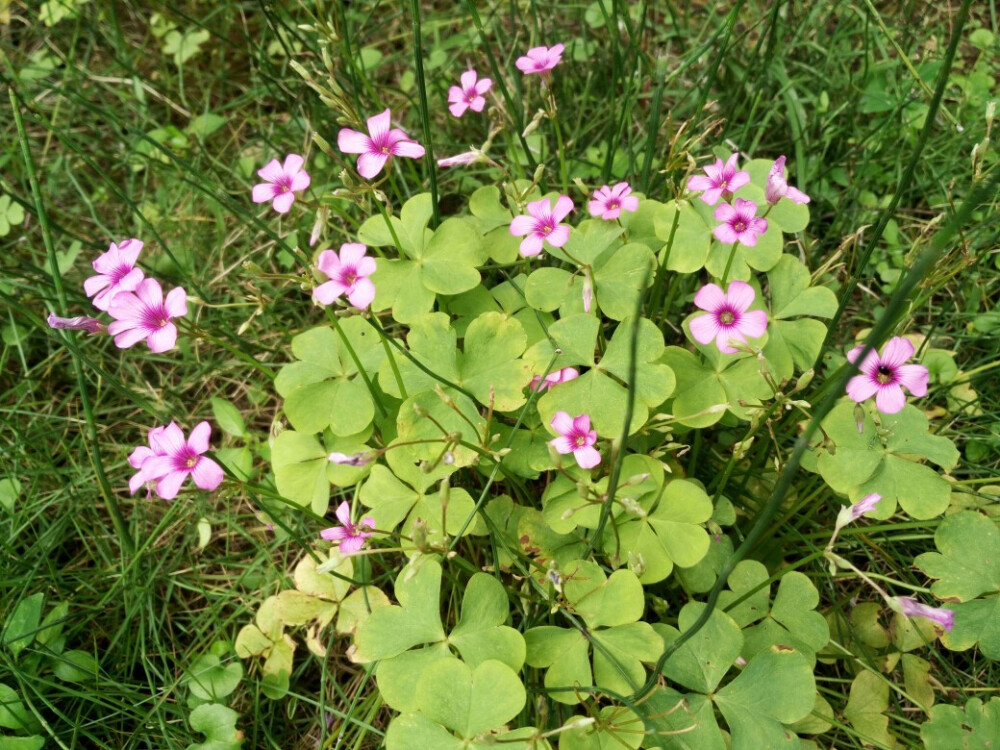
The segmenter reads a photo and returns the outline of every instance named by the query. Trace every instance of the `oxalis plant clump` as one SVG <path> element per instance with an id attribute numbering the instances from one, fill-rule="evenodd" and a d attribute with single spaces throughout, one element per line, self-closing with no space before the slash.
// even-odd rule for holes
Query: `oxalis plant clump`
<path id="1" fill-rule="evenodd" d="M 335 110 L 343 128 L 311 136 L 316 148 L 345 171 L 313 169 L 307 154 L 273 153 L 244 201 L 258 204 L 279 235 L 297 224 L 312 228 L 283 245 L 299 265 L 283 304 L 311 306 L 313 325 L 295 332 L 272 385 L 282 405 L 266 443 L 269 470 L 256 477 L 247 450 L 213 450 L 214 424 L 177 413 L 169 424 L 154 424 L 129 457 L 131 494 L 157 501 L 240 482 L 260 495 L 262 520 L 303 545 L 281 591 L 260 591 L 233 636 L 246 678 L 224 642 L 200 660 L 190 682 L 199 727 L 225 727 L 208 748 L 240 747 L 238 713 L 216 703 L 243 681 L 273 701 L 310 690 L 295 681 L 337 661 L 351 678 L 350 702 L 329 713 L 330 747 L 358 722 L 370 727 L 369 743 L 397 750 L 491 747 L 574 750 L 647 747 L 700 750 L 829 747 L 823 733 L 846 723 L 868 745 L 895 747 L 886 716 L 890 694 L 911 706 L 916 737 L 930 750 L 987 746 L 1000 738 L 1000 697 L 955 701 L 924 657 L 933 649 L 977 650 L 1000 660 L 1000 533 L 991 517 L 962 507 L 949 477 L 960 457 L 926 396 L 944 353 L 906 308 L 912 291 L 979 202 L 996 188 L 996 169 L 977 175 L 966 203 L 913 260 L 874 328 L 856 325 L 845 311 L 848 294 L 831 265 L 807 264 L 800 237 L 810 223 L 810 197 L 789 175 L 784 154 L 745 154 L 740 145 L 677 137 L 669 146 L 672 163 L 687 166 L 686 176 L 658 198 L 642 193 L 638 166 L 605 182 L 569 177 L 586 146 L 564 139 L 554 83 L 571 61 L 553 28 L 548 42 L 498 65 L 499 50 L 481 50 L 475 63 L 450 86 L 446 102 L 420 101 L 421 136 L 415 112 L 381 107 L 363 113 L 342 90 L 333 60 L 326 75 L 292 63 L 313 94 Z M 184 287 L 166 288 L 138 266 L 145 241 L 131 237 L 112 242 L 83 286 L 97 317 L 49 318 L 49 326 L 112 336 L 116 345 L 171 356 L 180 338 L 211 326 L 211 310 L 194 325 Z M 935 549 L 912 560 L 927 587 L 872 574 L 854 553 L 865 526 L 933 520 Z M 775 548 L 774 524 L 805 506 L 823 505 L 827 527 L 808 559 Z M 435 154 L 427 110 L 437 106 L 456 124 L 477 117 L 486 143 L 454 156 Z M 463 169 L 461 203 L 446 212 L 438 184 Z M 220 400 L 215 418 L 230 435 L 245 430 L 236 407 Z M 358 227 L 334 226 L 330 207 L 349 203 Z M 849 629 L 827 602 L 845 591 L 851 599 Z M 876 653 L 877 670 L 855 656 Z M 332 43 L 332 29 L 309 29 Z"/>

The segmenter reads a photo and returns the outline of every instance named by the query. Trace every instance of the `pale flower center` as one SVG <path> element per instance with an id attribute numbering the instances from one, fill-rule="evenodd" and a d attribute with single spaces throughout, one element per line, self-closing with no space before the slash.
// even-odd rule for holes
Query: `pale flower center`
<path id="1" fill-rule="evenodd" d="M 616 200 L 612 200 L 607 203 L 607 208 L 612 210 L 620 208 L 620 203 Z"/>
<path id="2" fill-rule="evenodd" d="M 189 469 L 193 469 L 197 465 L 198 461 L 198 456 L 193 456 L 188 458 L 187 458 L 185 462 L 185 466 Z"/>
<path id="3" fill-rule="evenodd" d="M 381 153 L 387 155 L 391 155 L 391 150 L 389 146 L 385 145 L 380 148 Z"/>
<path id="4" fill-rule="evenodd" d="M 733 224 L 733 230 L 738 233 L 746 232 L 747 227 L 747 223 L 741 219 L 737 219 Z"/>
<path id="5" fill-rule="evenodd" d="M 574 438 L 574 444 L 578 447 L 584 447 L 586 444 L 586 435 L 579 435 Z"/>
<path id="6" fill-rule="evenodd" d="M 733 312 L 727 310 L 722 312 L 719 316 L 719 321 L 722 325 L 727 326 L 731 326 L 735 321 L 735 316 Z"/>
<path id="7" fill-rule="evenodd" d="M 886 385 L 892 383 L 895 379 L 895 374 L 890 367 L 883 365 L 878 367 L 876 375 L 876 381 L 881 385 Z"/>

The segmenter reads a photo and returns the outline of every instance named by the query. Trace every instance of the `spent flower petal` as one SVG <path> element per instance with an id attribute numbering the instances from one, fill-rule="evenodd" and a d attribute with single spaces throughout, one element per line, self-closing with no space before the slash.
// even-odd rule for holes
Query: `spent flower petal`
<path id="1" fill-rule="evenodd" d="M 857 520 L 866 514 L 874 511 L 878 503 L 881 501 L 882 497 L 879 493 L 871 493 L 859 501 L 849 506 L 842 508 L 838 514 L 835 526 L 835 532 L 837 532 L 849 524 Z"/>
<path id="2" fill-rule="evenodd" d="M 903 615 L 910 617 L 924 617 L 933 620 L 944 628 L 947 632 L 951 632 L 954 626 L 954 612 L 946 608 L 937 608 L 925 605 L 910 597 L 893 597 Z"/>
<path id="3" fill-rule="evenodd" d="M 50 314 L 47 319 L 47 323 L 49 327 L 54 329 L 75 330 L 82 330 L 92 334 L 105 333 L 107 332 L 106 326 L 97 319 L 87 316 L 81 316 L 70 318 L 63 318 Z"/>
<path id="4" fill-rule="evenodd" d="M 783 154 L 774 163 L 768 175 L 765 194 L 767 202 L 772 205 L 776 205 L 783 196 L 798 204 L 806 204 L 810 202 L 810 197 L 803 192 L 787 184 L 784 175 L 784 167 L 786 158 Z"/>
<path id="5" fill-rule="evenodd" d="M 579 371 L 573 367 L 567 367 L 550 373 L 543 379 L 541 375 L 534 376 L 529 386 L 533 391 L 542 392 L 554 386 L 574 379 L 579 377 Z"/>

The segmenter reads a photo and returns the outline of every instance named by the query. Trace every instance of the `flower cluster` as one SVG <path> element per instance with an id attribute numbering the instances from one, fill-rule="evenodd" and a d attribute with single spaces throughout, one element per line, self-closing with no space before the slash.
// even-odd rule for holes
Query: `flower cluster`
<path id="1" fill-rule="evenodd" d="M 129 457 L 129 464 L 138 471 L 129 482 L 129 489 L 133 495 L 144 485 L 153 484 L 158 497 L 169 500 L 175 498 L 185 480 L 190 476 L 197 487 L 206 490 L 215 490 L 224 478 L 222 469 L 215 461 L 203 455 L 209 450 L 211 427 L 207 421 L 201 421 L 191 432 L 189 438 L 185 439 L 183 432 L 174 421 L 165 426 L 152 428 L 148 434 L 148 446 L 138 446 Z"/>

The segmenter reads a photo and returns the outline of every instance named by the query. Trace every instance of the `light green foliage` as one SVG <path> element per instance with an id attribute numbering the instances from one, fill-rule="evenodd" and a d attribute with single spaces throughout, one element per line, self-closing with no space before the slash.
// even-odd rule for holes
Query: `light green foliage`
<path id="1" fill-rule="evenodd" d="M 888 717 L 884 714 L 888 709 L 889 686 L 885 678 L 868 671 L 861 671 L 851 685 L 850 694 L 844 713 L 845 717 L 862 737 L 893 747 L 897 746 L 893 737 L 888 731 Z"/>
<path id="2" fill-rule="evenodd" d="M 188 745 L 188 750 L 239 750 L 242 746 L 243 734 L 236 727 L 236 722 L 239 716 L 237 712 L 223 705 L 211 703 L 199 706 L 193 710 L 189 718 L 189 722 L 193 730 L 206 735 L 205 742 Z"/>
<path id="3" fill-rule="evenodd" d="M 308 433 L 320 432 L 328 427 L 335 435 L 346 436 L 359 433 L 371 424 L 375 412 L 371 394 L 359 374 L 355 355 L 367 374 L 376 372 L 385 356 L 377 331 L 361 317 L 352 316 L 339 323 L 343 338 L 331 327 L 314 328 L 292 339 L 292 352 L 298 361 L 282 367 L 275 382 L 275 388 L 285 400 L 284 411 L 297 431 Z"/>
<path id="4" fill-rule="evenodd" d="M 372 279 L 376 287 L 376 296 L 371 308 L 375 312 L 391 308 L 394 320 L 408 324 L 432 308 L 436 294 L 453 295 L 470 290 L 480 283 L 480 274 L 476 267 L 488 258 L 475 220 L 466 218 L 450 218 L 433 231 L 426 227 L 432 215 L 430 193 L 421 193 L 408 200 L 401 209 L 400 216 L 390 216 L 391 232 L 382 214 L 375 215 L 366 220 L 358 230 L 358 241 L 371 246 L 394 246 L 398 239 L 401 257 L 397 259 L 380 259 Z"/>
<path id="5" fill-rule="evenodd" d="M 978 698 L 971 698 L 966 704 L 964 710 L 958 706 L 944 705 L 935 706 L 931 711 L 929 720 L 921 725 L 920 734 L 926 750 L 985 750 L 996 745 L 1000 737 L 1000 698 L 992 697 L 987 703 Z"/>
<path id="6" fill-rule="evenodd" d="M 5 194 L 0 194 L 0 237 L 6 236 L 10 233 L 12 226 L 19 225 L 23 223 L 25 215 L 24 210 L 20 203 L 14 202 L 10 196 Z"/>
<path id="7" fill-rule="evenodd" d="M 37 720 L 25 706 L 14 689 L 4 683 L 0 682 L 0 726 L 18 732 L 25 733 L 37 731 L 40 727 Z M 0 737 L 0 745 L 8 738 Z"/>
<path id="8" fill-rule="evenodd" d="M 917 461 L 925 459 L 948 471 L 957 464 L 959 453 L 950 439 L 928 433 L 928 419 L 915 407 L 908 404 L 901 412 L 891 415 L 877 413 L 873 405 L 867 406 L 860 431 L 855 418 L 855 403 L 846 400 L 836 406 L 822 423 L 830 445 L 819 452 L 816 468 L 834 491 L 848 494 L 853 503 L 871 493 L 880 493 L 882 500 L 870 517 L 881 519 L 891 517 L 898 505 L 913 518 L 924 519 L 939 515 L 949 506 L 950 485 L 932 468 Z M 872 419 L 876 415 L 881 423 L 878 427 Z"/>
<path id="9" fill-rule="evenodd" d="M 808 269 L 791 255 L 784 255 L 778 263 L 768 274 L 771 302 L 771 312 L 768 325 L 768 338 L 763 350 L 768 363 L 778 380 L 787 380 L 793 376 L 795 369 L 808 370 L 815 364 L 823 340 L 826 334 L 826 326 L 822 323 L 804 316 L 828 318 L 833 316 L 837 307 L 837 298 L 829 288 L 822 286 L 810 286 L 810 275 Z"/>
<path id="10" fill-rule="evenodd" d="M 580 725 L 584 720 L 578 716 L 563 725 L 570 728 L 560 733 L 558 750 L 616 750 L 624 748 L 638 748 L 644 740 L 644 728 L 642 719 L 629 709 L 622 706 L 606 706 L 598 711 L 591 722 Z"/>
<path id="11" fill-rule="evenodd" d="M 1000 659 L 1000 534 L 994 521 L 976 513 L 962 512 L 946 517 L 935 532 L 935 543 L 939 551 L 922 553 L 913 562 L 930 577 L 936 579 L 931 588 L 933 595 L 947 602 L 945 606 L 955 613 L 953 630 L 942 637 L 943 644 L 954 650 L 965 650 L 978 643 L 983 654 L 992 659 Z"/>
<path id="12" fill-rule="evenodd" d="M 48 27 L 54 26 L 63 20 L 75 18 L 80 11 L 81 7 L 89 2 L 89 0 L 47 0 L 41 4 L 37 15 L 44 25 Z"/>
<path id="13" fill-rule="evenodd" d="M 366 476 L 371 469 L 371 464 L 358 467 L 331 463 L 328 459 L 329 452 L 337 451 L 350 455 L 366 450 L 366 441 L 371 433 L 367 431 L 355 436 L 336 438 L 328 431 L 323 435 L 324 443 L 317 436 L 286 429 L 278 435 L 272 448 L 271 457 L 278 491 L 285 498 L 301 506 L 308 506 L 318 515 L 324 515 L 328 508 L 331 482 L 344 486 L 353 485 Z"/>
<path id="14" fill-rule="evenodd" d="M 194 700 L 192 705 L 199 705 L 204 702 L 213 702 L 225 698 L 235 691 L 243 676 L 243 666 L 237 661 L 222 661 L 231 654 L 232 648 L 228 643 L 220 641 L 212 644 L 208 653 L 202 655 L 193 662 L 186 672 L 182 682 L 187 685 Z"/>
<path id="15" fill-rule="evenodd" d="M 573 315 L 550 326 L 549 333 L 562 354 L 557 355 L 553 370 L 575 365 L 590 368 L 579 377 L 550 390 L 538 400 L 538 411 L 547 426 L 557 411 L 567 411 L 572 417 L 584 413 L 590 414 L 592 427 L 602 437 L 617 439 L 621 433 L 628 392 L 624 385 L 629 383 L 629 355 L 635 322 L 630 318 L 623 320 L 616 329 L 602 357 L 597 361 L 594 355 L 599 325 L 597 318 L 586 315 Z M 634 434 L 646 423 L 650 410 L 664 401 L 674 390 L 674 374 L 669 367 L 658 363 L 664 351 L 662 334 L 651 321 L 640 317 L 638 324 L 638 362 L 635 386 L 634 411 L 629 431 Z M 524 357 L 533 363 L 536 372 L 543 372 L 551 360 L 555 349 L 548 340 L 537 343 Z"/>
<path id="16" fill-rule="evenodd" d="M 15 658 L 35 640 L 44 604 L 45 594 L 38 592 L 20 600 L 14 609 L 7 617 L 0 636 L 0 643 Z"/>
<path id="17" fill-rule="evenodd" d="M 213 397 L 211 400 L 212 411 L 216 422 L 223 431 L 236 437 L 244 437 L 248 434 L 245 422 L 238 408 L 231 401 L 218 397 Z"/>
<path id="18" fill-rule="evenodd" d="M 627 225 L 630 231 L 638 234 L 633 238 L 637 241 L 649 240 L 648 226 L 644 220 L 646 216 L 652 216 L 655 236 L 661 249 L 647 241 L 657 252 L 660 265 L 679 273 L 694 273 L 704 266 L 711 244 L 711 229 L 688 201 L 671 201 L 663 205 L 651 200 L 640 203 L 639 209 Z"/>
<path id="19" fill-rule="evenodd" d="M 531 666 L 547 669 L 543 683 L 549 688 L 598 685 L 624 695 L 632 694 L 645 680 L 644 663 L 654 662 L 663 650 L 662 640 L 647 622 L 639 622 L 644 606 L 642 587 L 634 573 L 627 570 L 617 570 L 608 578 L 596 563 L 579 560 L 560 566 L 559 573 L 567 608 L 582 617 L 588 629 L 588 637 L 576 629 L 551 626 L 534 627 L 525 633 L 527 648 L 526 662 Z M 572 691 L 557 691 L 550 694 L 553 700 L 571 704 L 580 702 L 580 695 Z M 592 668 L 589 654 L 593 647 Z"/>
<path id="20" fill-rule="evenodd" d="M 15 505 L 20 495 L 22 487 L 20 481 L 15 477 L 7 477 L 0 480 L 0 505 L 8 512 L 13 511 Z"/>

